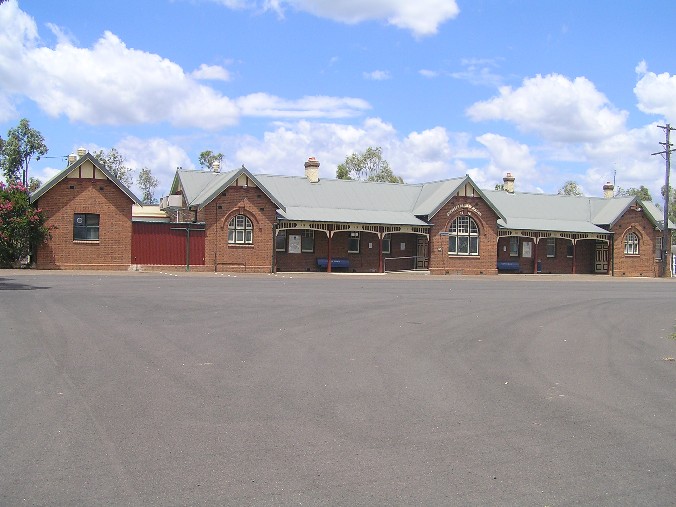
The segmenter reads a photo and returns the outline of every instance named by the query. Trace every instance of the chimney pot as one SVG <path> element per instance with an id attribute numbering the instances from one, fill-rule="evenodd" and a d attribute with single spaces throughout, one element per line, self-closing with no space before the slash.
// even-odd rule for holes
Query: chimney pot
<path id="1" fill-rule="evenodd" d="M 70 165 L 76 162 L 77 158 L 76 154 L 74 153 L 72 153 L 68 155 L 68 165 Z"/>
<path id="2" fill-rule="evenodd" d="M 312 183 L 317 183 L 319 180 L 319 172 L 320 162 L 315 159 L 314 157 L 310 157 L 304 164 L 305 170 L 305 175 L 308 180 Z"/>
<path id="3" fill-rule="evenodd" d="M 509 172 L 508 171 L 506 175 L 503 179 L 504 186 L 504 190 L 509 193 L 514 193 L 514 185 L 515 177 Z"/>
<path id="4" fill-rule="evenodd" d="M 216 160 L 212 162 L 212 169 L 214 173 L 219 173 L 220 171 L 220 161 Z"/>
<path id="5" fill-rule="evenodd" d="M 604 198 L 609 199 L 613 198 L 614 196 L 614 186 L 612 183 L 608 182 L 603 186 L 604 196 Z"/>
<path id="6" fill-rule="evenodd" d="M 77 154 L 78 158 L 80 158 L 86 155 L 87 151 L 85 148 L 81 147 L 77 149 Z"/>

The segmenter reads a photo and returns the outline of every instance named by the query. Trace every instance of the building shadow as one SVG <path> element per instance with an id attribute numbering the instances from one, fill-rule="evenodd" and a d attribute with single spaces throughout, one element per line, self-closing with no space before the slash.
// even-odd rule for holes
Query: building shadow
<path id="1" fill-rule="evenodd" d="M 4 278 L 0 278 L 0 291 L 11 290 L 30 290 L 49 289 L 52 287 L 41 286 L 37 286 L 21 283 L 11 279 Z"/>

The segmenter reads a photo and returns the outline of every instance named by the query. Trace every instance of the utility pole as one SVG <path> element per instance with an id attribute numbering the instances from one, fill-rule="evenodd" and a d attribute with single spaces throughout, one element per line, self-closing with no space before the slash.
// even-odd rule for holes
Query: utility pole
<path id="1" fill-rule="evenodd" d="M 664 146 L 664 150 L 650 155 L 663 155 L 666 162 L 665 187 L 664 221 L 663 232 L 663 237 L 662 241 L 664 269 L 663 274 L 664 277 L 671 277 L 671 264 L 670 260 L 671 252 L 671 234 L 668 226 L 669 210 L 670 188 L 670 157 L 672 152 L 676 151 L 676 149 L 672 148 L 673 144 L 670 141 L 670 131 L 676 131 L 676 128 L 671 127 L 667 122 L 666 125 L 657 127 L 664 129 L 666 134 L 666 141 L 658 143 Z"/>

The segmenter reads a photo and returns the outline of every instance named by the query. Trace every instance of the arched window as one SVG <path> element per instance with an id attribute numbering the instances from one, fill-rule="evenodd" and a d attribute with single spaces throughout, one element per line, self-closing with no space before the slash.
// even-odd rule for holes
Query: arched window
<path id="1" fill-rule="evenodd" d="M 628 255 L 639 255 L 639 239 L 637 234 L 633 232 L 628 232 L 625 237 L 624 244 L 624 253 Z"/>
<path id="2" fill-rule="evenodd" d="M 253 244 L 253 228 L 251 220 L 243 214 L 235 215 L 229 222 L 228 227 L 228 244 Z"/>
<path id="3" fill-rule="evenodd" d="M 448 251 L 449 255 L 479 255 L 479 231 L 475 221 L 470 216 L 458 216 L 451 224 L 449 230 L 449 244 Z"/>

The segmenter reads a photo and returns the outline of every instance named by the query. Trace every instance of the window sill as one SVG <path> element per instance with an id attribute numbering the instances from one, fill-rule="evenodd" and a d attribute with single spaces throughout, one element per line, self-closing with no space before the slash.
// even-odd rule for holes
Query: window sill
<path id="1" fill-rule="evenodd" d="M 99 244 L 100 242 L 100 240 L 73 240 L 73 243 L 76 244 Z"/>
<path id="2" fill-rule="evenodd" d="M 242 248 L 253 248 L 254 246 L 254 244 L 244 244 L 228 243 L 227 247 Z"/>
<path id="3" fill-rule="evenodd" d="M 479 259 L 481 255 L 475 254 L 460 254 L 448 253 L 448 257 L 451 258 L 474 258 Z"/>

